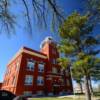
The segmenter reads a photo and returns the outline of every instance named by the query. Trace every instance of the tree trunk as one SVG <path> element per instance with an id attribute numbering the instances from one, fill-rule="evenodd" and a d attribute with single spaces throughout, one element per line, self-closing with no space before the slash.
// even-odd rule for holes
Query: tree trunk
<path id="1" fill-rule="evenodd" d="M 82 83 L 81 82 L 77 82 L 78 85 L 80 89 L 81 93 L 83 93 Z"/>
<path id="2" fill-rule="evenodd" d="M 90 76 L 89 78 L 88 82 L 89 80 L 89 84 L 91 95 L 93 95 L 94 94 L 91 81 L 91 80 Z"/>
<path id="3" fill-rule="evenodd" d="M 79 83 L 80 87 L 81 93 L 83 93 L 82 83 L 81 82 Z"/>
<path id="4" fill-rule="evenodd" d="M 91 96 L 89 86 L 88 80 L 88 76 L 85 75 L 84 77 L 85 89 L 86 100 L 91 100 Z"/>

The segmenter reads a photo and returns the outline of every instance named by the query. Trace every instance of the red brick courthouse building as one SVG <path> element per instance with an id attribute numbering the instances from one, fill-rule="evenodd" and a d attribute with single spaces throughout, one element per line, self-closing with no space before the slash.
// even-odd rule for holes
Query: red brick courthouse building
<path id="1" fill-rule="evenodd" d="M 4 77 L 4 81 L 3 81 L 1 89 L 3 90 L 7 90 L 17 95 L 23 95 L 21 94 L 28 95 L 50 95 L 48 96 L 55 95 L 61 95 L 64 93 L 68 94 L 73 92 L 71 76 L 70 75 L 70 71 L 69 69 L 63 70 L 57 63 L 57 59 L 59 56 L 59 54 L 56 47 L 56 44 L 51 37 L 47 37 L 41 44 L 41 48 L 40 52 L 30 49 L 26 47 L 21 48 L 18 53 L 14 56 L 7 66 L 7 69 Z"/>

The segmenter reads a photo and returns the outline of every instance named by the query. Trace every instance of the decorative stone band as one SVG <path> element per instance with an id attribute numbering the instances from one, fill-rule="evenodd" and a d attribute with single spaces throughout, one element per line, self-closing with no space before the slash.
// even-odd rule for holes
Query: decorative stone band
<path id="1" fill-rule="evenodd" d="M 61 86 L 57 84 L 53 84 L 53 86 L 57 87 Z"/>
<path id="2" fill-rule="evenodd" d="M 62 78 L 60 77 L 62 76 L 57 75 L 47 75 L 47 78 L 58 77 Z"/>
<path id="3" fill-rule="evenodd" d="M 47 80 L 52 80 L 52 78 L 50 77 L 48 78 L 45 79 Z"/>

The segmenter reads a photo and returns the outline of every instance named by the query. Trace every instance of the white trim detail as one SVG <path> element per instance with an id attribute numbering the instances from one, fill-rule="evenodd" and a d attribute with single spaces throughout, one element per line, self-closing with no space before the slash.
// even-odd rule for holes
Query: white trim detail
<path id="1" fill-rule="evenodd" d="M 59 75 L 47 75 L 47 77 L 62 77 Z"/>
<path id="2" fill-rule="evenodd" d="M 24 49 L 24 47 L 22 47 L 16 54 L 8 63 L 7 65 L 8 65 L 17 57 L 22 53 L 26 53 L 32 55 L 42 58 L 47 59 L 47 56 L 41 54 L 31 51 Z"/>
<path id="3" fill-rule="evenodd" d="M 35 52 L 30 51 L 26 50 L 23 50 L 23 52 L 28 54 L 33 55 L 39 57 L 46 59 L 48 57 L 43 55 L 42 55 Z"/>

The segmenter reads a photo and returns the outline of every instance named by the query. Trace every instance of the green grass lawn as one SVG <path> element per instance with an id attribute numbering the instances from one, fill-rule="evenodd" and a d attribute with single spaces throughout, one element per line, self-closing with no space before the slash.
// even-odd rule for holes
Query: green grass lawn
<path id="1" fill-rule="evenodd" d="M 47 97 L 37 98 L 32 98 L 27 100 L 85 100 L 85 96 L 83 95 L 78 95 L 76 96 L 72 96 L 68 97 L 70 96 L 61 98 L 57 97 Z M 92 100 L 95 100 L 98 99 L 96 100 L 100 99 L 100 95 L 99 97 L 92 97 Z"/>
<path id="2" fill-rule="evenodd" d="M 33 98 L 28 100 L 78 100 L 78 99 L 68 98 L 69 97 L 63 98 L 52 97 L 49 97 L 45 98 Z M 85 100 L 83 99 L 79 99 L 80 100 Z"/>

